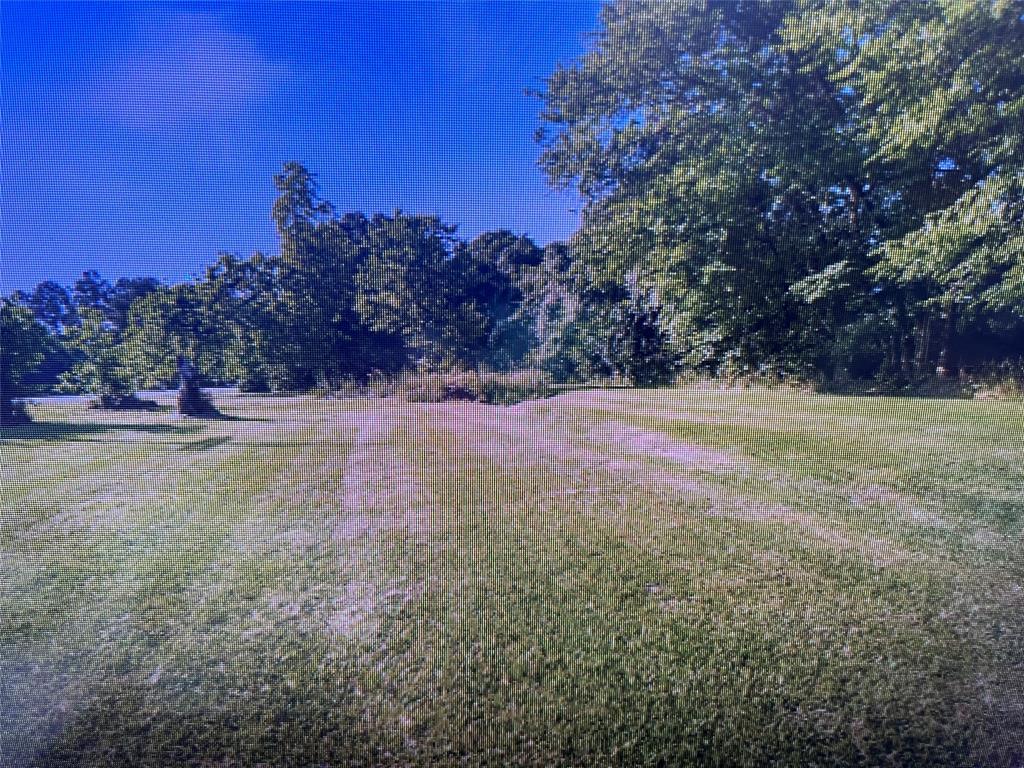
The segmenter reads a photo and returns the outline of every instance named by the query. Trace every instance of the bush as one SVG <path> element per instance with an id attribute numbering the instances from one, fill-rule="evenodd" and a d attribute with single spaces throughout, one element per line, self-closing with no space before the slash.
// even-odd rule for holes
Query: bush
<path id="1" fill-rule="evenodd" d="M 406 400 L 412 402 L 436 403 L 452 400 L 473 400 L 472 396 L 459 396 L 466 393 L 449 383 L 448 376 L 438 373 L 418 373 L 400 377 L 396 394 Z"/>
<path id="2" fill-rule="evenodd" d="M 554 392 L 550 376 L 543 372 L 530 370 L 514 373 L 489 373 L 467 372 L 439 373 L 435 372 L 406 374 L 394 379 L 374 377 L 367 388 L 380 397 L 397 396 L 410 402 L 434 403 L 452 401 L 466 401 L 500 405 L 510 405 L 527 400 L 550 396 Z"/>
<path id="3" fill-rule="evenodd" d="M 5 400 L 0 411 L 0 424 L 7 425 L 17 425 L 31 422 L 31 418 L 28 413 L 26 404 L 20 400 Z"/>
<path id="4" fill-rule="evenodd" d="M 258 374 L 252 374 L 246 376 L 239 380 L 238 387 L 239 392 L 247 394 L 266 394 L 272 391 L 271 385 L 269 377 Z"/>
<path id="5" fill-rule="evenodd" d="M 971 377 L 976 396 L 985 399 L 999 399 L 1024 400 L 1024 357 L 1016 360 L 1007 360 L 986 370 L 976 373 Z"/>
<path id="6" fill-rule="evenodd" d="M 536 399 L 550 396 L 554 392 L 550 376 L 540 371 L 531 370 L 506 374 L 477 374 L 463 385 L 476 395 L 476 400 L 492 404 L 509 405 L 528 400 Z"/>

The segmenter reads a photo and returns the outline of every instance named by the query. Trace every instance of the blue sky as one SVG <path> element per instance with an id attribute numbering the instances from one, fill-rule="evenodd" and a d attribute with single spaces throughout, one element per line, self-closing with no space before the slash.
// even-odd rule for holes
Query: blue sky
<path id="1" fill-rule="evenodd" d="M 529 234 L 542 243 L 567 236 L 576 227 L 575 199 L 550 188 L 535 164 L 539 150 L 532 138 L 542 104 L 524 90 L 539 87 L 558 62 L 570 63 L 586 49 L 586 33 L 597 27 L 596 3 L 538 0 L 533 2 L 184 4 L 4 3 L 0 12 L 2 38 L 3 174 L 1 291 L 27 287 L 48 278 L 67 283 L 91 267 L 108 277 L 149 274 L 176 281 L 197 273 L 220 252 L 277 251 L 270 212 L 274 194 L 271 177 L 286 160 L 297 159 L 318 174 L 322 195 L 340 210 L 436 212 L 467 236 L 500 226 Z"/>

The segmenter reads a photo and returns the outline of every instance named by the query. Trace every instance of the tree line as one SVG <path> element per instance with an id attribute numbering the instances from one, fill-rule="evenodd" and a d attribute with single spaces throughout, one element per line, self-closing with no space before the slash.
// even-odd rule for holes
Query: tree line
<path id="1" fill-rule="evenodd" d="M 540 247 L 528 237 L 499 229 L 466 241 L 436 216 L 396 213 L 390 215 L 338 214 L 319 195 L 314 175 L 299 163 L 288 163 L 274 179 L 278 195 L 271 211 L 281 242 L 280 254 L 222 255 L 197 279 L 171 286 L 152 278 L 120 279 L 113 283 L 90 271 L 69 288 L 47 280 L 28 292 L 17 292 L 3 302 L 4 337 L 12 339 L 12 369 L 22 373 L 5 379 L 9 393 L 55 384 L 67 390 L 94 392 L 111 405 L 128 401 L 136 390 L 173 384 L 185 363 L 207 383 L 232 383 L 248 391 L 298 391 L 397 374 L 405 370 L 466 368 L 502 371 L 521 369 L 539 360 L 534 308 L 543 303 L 547 275 L 556 275 L 568 262 L 564 243 Z"/>
<path id="2" fill-rule="evenodd" d="M 3 300 L 3 391 L 59 379 L 66 385 L 113 395 L 174 380 L 177 362 L 188 359 L 208 382 L 238 382 L 246 389 L 296 389 L 418 368 L 542 368 L 564 382 L 616 375 L 640 384 L 658 384 L 689 370 L 711 375 L 768 374 L 826 381 L 848 378 L 904 380 L 1012 365 L 1024 352 L 1024 0 L 658 0 L 616 0 L 605 5 L 589 50 L 578 62 L 556 69 L 542 91 L 541 166 L 554 186 L 575 188 L 585 202 L 580 229 L 566 242 L 544 246 L 502 229 L 466 241 L 436 215 L 338 213 L 318 194 L 314 175 L 291 162 L 274 179 L 278 194 L 272 213 L 280 238 L 280 254 L 222 255 L 200 279 L 173 286 L 150 279 L 107 281 L 90 272 L 69 289 L 50 282 Z"/>

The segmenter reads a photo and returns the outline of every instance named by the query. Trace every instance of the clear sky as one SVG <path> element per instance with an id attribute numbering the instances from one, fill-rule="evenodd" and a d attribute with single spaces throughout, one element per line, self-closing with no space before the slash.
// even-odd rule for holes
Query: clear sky
<path id="1" fill-rule="evenodd" d="M 539 149 L 532 139 L 542 103 L 524 90 L 539 87 L 558 62 L 570 63 L 586 49 L 586 33 L 596 28 L 599 6 L 591 2 L 536 0 L 532 2 L 183 4 L 3 3 L 1 11 L 3 128 L 1 291 L 28 287 L 47 277 L 67 284 L 85 269 L 95 268 L 109 278 L 146 274 L 177 281 L 198 273 L 221 252 L 277 251 L 270 210 L 274 195 L 271 177 L 286 160 L 298 160 L 317 173 L 323 195 L 339 210 L 437 212 L 467 237 L 498 226 L 529 234 L 541 243 L 568 236 L 577 224 L 573 197 L 551 190 L 536 165 Z"/>

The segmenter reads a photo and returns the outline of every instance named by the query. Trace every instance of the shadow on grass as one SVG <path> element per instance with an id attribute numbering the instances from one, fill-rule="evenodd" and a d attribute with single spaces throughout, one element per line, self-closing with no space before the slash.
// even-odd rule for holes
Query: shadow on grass
<path id="1" fill-rule="evenodd" d="M 139 432 L 154 435 L 174 436 L 194 434 L 201 430 L 200 424 L 181 425 L 159 424 L 117 423 L 95 423 L 37 422 L 4 426 L 0 427 L 0 439 L 40 440 L 45 441 L 64 441 L 89 440 L 92 436 L 121 431 Z"/>
<path id="2" fill-rule="evenodd" d="M 366 723 L 366 714 L 348 705 L 335 693 L 336 706 L 327 708 L 315 700 L 305 703 L 293 693 L 289 699 L 284 684 L 237 704 L 218 696 L 209 702 L 175 702 L 160 698 L 157 686 L 129 685 L 108 685 L 100 687 L 90 704 L 66 721 L 34 738 L 26 736 L 10 744 L 11 765 L 87 768 L 91 766 L 130 765 L 248 766 L 259 765 L 379 765 L 381 756 L 400 734 L 373 721 Z"/>
<path id="3" fill-rule="evenodd" d="M 460 695 L 435 703 L 431 716 L 409 739 L 407 727 L 389 718 L 389 707 L 373 694 L 352 696 L 353 680 L 319 681 L 315 689 L 301 682 L 297 692 L 285 684 L 285 675 L 271 665 L 265 672 L 255 664 L 252 674 L 229 684 L 246 698 L 228 696 L 228 683 L 221 689 L 207 688 L 188 697 L 153 684 L 113 683 L 98 686 L 90 701 L 64 721 L 10 741 L 6 764 L 54 768 L 122 765 L 127 766 L 283 766 L 536 765 L 569 764 L 592 765 L 882 764 L 904 766 L 1018 765 L 1022 750 L 1012 741 L 1020 726 L 1015 711 L 1000 719 L 1010 730 L 1008 736 L 976 717 L 952 726 L 929 717 L 932 712 L 919 705 L 904 717 L 884 713 L 858 722 L 858 729 L 832 727 L 828 731 L 791 713 L 793 706 L 768 693 L 768 704 L 711 698 L 706 703 L 723 716 L 723 724 L 708 724 L 703 710 L 681 703 L 655 712 L 661 723 L 652 725 L 613 709 L 587 710 L 574 729 L 590 738 L 581 745 L 570 730 L 508 719 L 467 735 L 458 714 L 466 704 Z M 488 686 L 480 706 L 485 713 L 506 707 Z M 616 760 L 615 744 L 622 744 L 628 732 L 632 740 L 625 760 Z M 814 690 L 796 692 L 796 702 L 817 700 Z M 937 701 L 939 714 L 952 711 L 952 705 Z M 886 691 L 868 695 L 885 701 Z M 558 758 L 573 755 L 571 764 Z M 692 744 L 708 745 L 695 752 Z"/>
<path id="4" fill-rule="evenodd" d="M 222 412 L 217 415 L 211 416 L 198 417 L 199 420 L 206 421 L 246 422 L 270 422 L 275 420 L 267 417 L 239 416 Z"/>
<path id="5" fill-rule="evenodd" d="M 225 436 L 220 436 L 183 444 L 179 449 L 181 451 L 203 451 L 212 449 L 223 445 L 227 443 L 231 442 L 231 437 Z"/>
<path id="6" fill-rule="evenodd" d="M 853 380 L 845 382 L 836 382 L 824 384 L 817 388 L 817 393 L 827 395 L 843 397 L 881 397 L 905 399 L 940 400 L 974 400 L 975 390 L 968 384 L 957 381 L 947 381 L 935 379 L 924 379 L 916 382 L 894 383 L 882 383 L 872 380 Z"/>

